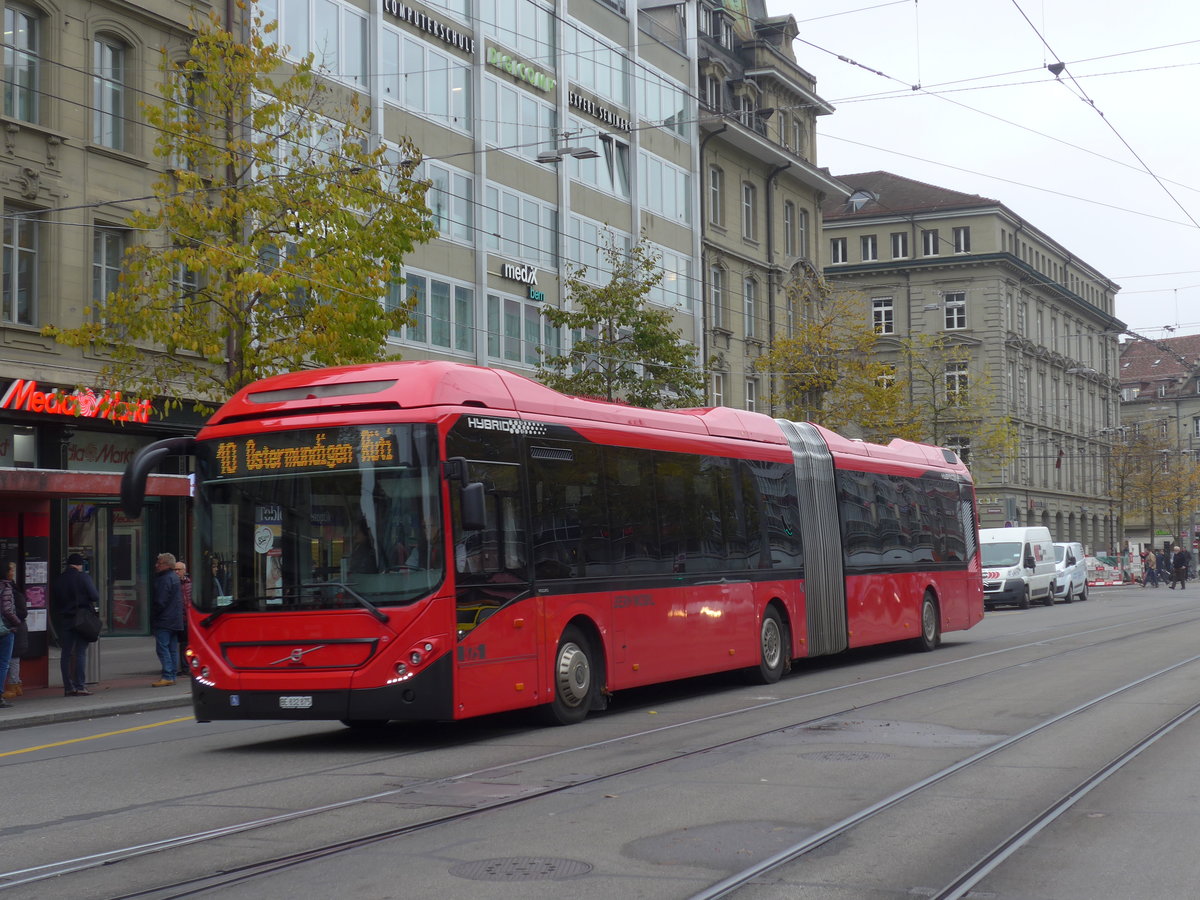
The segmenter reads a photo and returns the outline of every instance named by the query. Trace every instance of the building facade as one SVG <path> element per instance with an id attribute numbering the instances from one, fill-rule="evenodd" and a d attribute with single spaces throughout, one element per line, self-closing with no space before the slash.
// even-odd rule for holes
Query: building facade
<path id="1" fill-rule="evenodd" d="M 1130 495 L 1125 520 L 1125 537 L 1132 547 L 1168 548 L 1176 543 L 1192 547 L 1194 558 L 1200 520 L 1200 469 L 1197 465 L 1200 448 L 1200 336 L 1195 335 L 1155 340 L 1135 337 L 1122 343 L 1120 355 L 1121 442 L 1131 454 L 1128 467 Z"/>
<path id="2" fill-rule="evenodd" d="M 799 29 L 793 16 L 767 17 L 763 0 L 746 4 L 746 10 L 705 1 L 700 6 L 698 77 L 700 124 L 701 221 L 703 230 L 702 269 L 705 294 L 702 357 L 711 363 L 710 403 L 768 412 L 774 385 L 755 364 L 776 338 L 790 334 L 793 322 L 792 285 L 820 274 L 821 243 L 818 238 L 823 201 L 847 196 L 845 187 L 816 165 L 816 118 L 833 113 L 833 108 L 815 93 L 815 79 L 797 64 L 792 45 Z"/>
<path id="3" fill-rule="evenodd" d="M 413 321 L 392 336 L 389 350 L 409 359 L 450 359 L 534 374 L 540 349 L 566 349 L 572 337 L 549 326 L 540 310 L 563 304 L 563 273 L 582 264 L 596 281 L 605 279 L 604 248 L 645 240 L 660 255 L 665 277 L 649 300 L 672 311 L 676 328 L 697 347 L 697 362 L 719 355 L 712 402 L 755 409 L 769 390 L 755 383 L 754 359 L 789 320 L 784 287 L 790 277 L 819 271 L 819 203 L 842 188 L 813 162 L 815 119 L 831 111 L 793 56 L 794 18 L 768 18 L 762 0 L 749 5 L 621 0 L 429 0 L 260 0 L 259 6 L 292 59 L 313 53 L 326 78 L 371 108 L 373 137 L 388 147 L 409 136 L 420 150 L 438 237 L 409 254 L 402 284 L 382 304 L 414 300 Z M 140 238 L 125 225 L 131 213 L 152 201 L 154 180 L 164 169 L 140 104 L 158 102 L 161 47 L 177 57 L 186 51 L 192 15 L 207 16 L 210 5 L 116 0 L 23 0 L 5 3 L 5 149 L 0 159 L 4 209 L 3 296 L 0 319 L 0 550 L 19 557 L 21 581 L 37 596 L 71 551 L 85 554 L 104 600 L 104 617 L 111 633 L 145 633 L 154 554 L 188 547 L 186 471 L 152 481 L 149 509 L 135 522 L 119 510 L 116 476 L 135 450 L 156 439 L 195 432 L 201 417 L 152 397 L 128 397 L 95 386 L 103 352 L 65 347 L 43 334 L 45 326 L 76 327 L 118 283 L 124 250 Z M 221 17 L 237 14 L 228 2 L 211 6 Z M 706 271 L 720 272 L 720 283 L 705 285 Z"/>
<path id="4" fill-rule="evenodd" d="M 824 209 L 825 273 L 832 287 L 862 297 L 862 312 L 895 355 L 907 335 L 941 335 L 966 350 L 968 362 L 944 373 L 944 390 L 965 390 L 972 379 L 989 385 L 989 418 L 1014 429 L 1016 450 L 997 460 L 959 446 L 975 477 L 981 526 L 1046 525 L 1056 540 L 1082 542 L 1090 554 L 1114 549 L 1120 536 L 1107 472 L 1110 447 L 1119 419 L 1117 337 L 1125 326 L 1113 316 L 1117 285 L 1046 234 L 996 200 L 930 185 L 883 171 L 838 176 L 852 191 L 848 200 L 827 202 Z"/>

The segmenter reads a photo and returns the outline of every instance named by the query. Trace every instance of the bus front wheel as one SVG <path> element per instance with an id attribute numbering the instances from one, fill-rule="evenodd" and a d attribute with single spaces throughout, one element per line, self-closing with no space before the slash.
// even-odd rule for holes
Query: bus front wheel
<path id="1" fill-rule="evenodd" d="M 554 681 L 554 699 L 545 709 L 546 718 L 550 724 L 570 725 L 580 722 L 586 717 L 593 703 L 597 687 L 596 677 L 597 669 L 594 663 L 591 643 L 581 630 L 574 625 L 565 629 L 558 645 L 553 675 Z"/>

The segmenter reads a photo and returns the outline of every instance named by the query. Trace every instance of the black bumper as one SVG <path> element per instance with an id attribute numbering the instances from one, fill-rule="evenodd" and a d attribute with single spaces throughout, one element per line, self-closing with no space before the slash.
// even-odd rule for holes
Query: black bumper
<path id="1" fill-rule="evenodd" d="M 301 688 L 287 691 L 224 690 L 206 686 L 193 678 L 192 684 L 193 711 L 197 721 L 240 720 L 432 721 L 453 719 L 453 695 L 451 657 L 446 655 L 411 680 L 373 689 L 306 690 Z"/>

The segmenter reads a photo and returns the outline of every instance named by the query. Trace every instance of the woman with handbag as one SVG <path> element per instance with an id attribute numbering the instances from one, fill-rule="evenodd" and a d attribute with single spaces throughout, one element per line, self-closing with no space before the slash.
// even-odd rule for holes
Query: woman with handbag
<path id="1" fill-rule="evenodd" d="M 15 609 L 15 564 L 7 562 L 4 568 L 5 575 L 0 581 L 0 684 L 5 683 L 15 638 L 15 634 L 21 623 Z M 0 708 L 10 708 L 12 704 L 0 697 Z"/>
<path id="2" fill-rule="evenodd" d="M 28 629 L 26 621 L 28 616 L 28 608 L 26 596 L 16 585 L 16 562 L 10 562 L 1 570 L 5 573 L 3 577 L 13 585 L 14 603 L 16 614 L 21 623 L 14 633 L 14 640 L 7 677 L 1 698 L 7 700 L 23 694 L 23 685 L 20 673 L 20 661 L 28 649 Z"/>

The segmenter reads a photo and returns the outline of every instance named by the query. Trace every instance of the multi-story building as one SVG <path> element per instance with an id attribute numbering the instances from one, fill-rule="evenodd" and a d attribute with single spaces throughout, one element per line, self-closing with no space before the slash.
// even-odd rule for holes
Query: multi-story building
<path id="1" fill-rule="evenodd" d="M 1115 548 L 1119 535 L 1107 479 L 1108 448 L 1118 421 L 1117 337 L 1125 326 L 1113 316 L 1117 284 L 999 201 L 925 184 L 884 171 L 839 176 L 853 191 L 848 200 L 824 204 L 824 237 L 829 252 L 825 273 L 834 288 L 862 295 L 862 315 L 873 324 L 886 352 L 899 353 L 901 339 L 916 334 L 941 335 L 969 350 L 969 362 L 944 374 L 946 389 L 963 390 L 968 379 L 981 379 L 991 385 L 988 415 L 999 423 L 1012 423 L 1017 441 L 1016 453 L 997 460 L 958 446 L 974 472 L 982 528 L 1012 524 L 1048 526 L 1056 540 L 1081 541 L 1091 553 Z"/>
<path id="2" fill-rule="evenodd" d="M 822 202 L 831 197 L 844 198 L 849 191 L 815 163 L 816 119 L 834 109 L 816 94 L 814 77 L 798 66 L 792 46 L 798 30 L 793 16 L 767 17 L 764 0 L 751 0 L 743 10 L 704 0 L 700 5 L 698 79 L 700 106 L 700 160 L 704 290 L 703 358 L 712 360 L 710 403 L 767 411 L 773 386 L 755 363 L 777 337 L 790 334 L 793 311 L 789 286 L 820 273 L 821 244 L 818 240 Z"/>
<path id="3" fill-rule="evenodd" d="M 541 348 L 566 347 L 572 337 L 549 327 L 540 310 L 563 302 L 562 276 L 569 266 L 586 265 L 592 278 L 603 279 L 603 247 L 650 241 L 667 275 L 649 299 L 672 310 L 678 330 L 697 345 L 697 361 L 719 351 L 731 381 L 714 385 L 714 402 L 756 406 L 752 360 L 787 321 L 782 285 L 798 272 L 815 271 L 819 200 L 841 188 L 812 162 L 814 119 L 830 111 L 792 55 L 793 18 L 767 18 L 762 0 L 737 10 L 686 0 L 586 0 L 569 4 L 537 0 L 428 0 L 259 0 L 267 19 L 279 22 L 276 38 L 294 59 L 312 52 L 328 79 L 372 108 L 374 137 L 386 145 L 408 135 L 424 153 L 421 171 L 440 236 L 409 254 L 404 286 L 380 302 L 415 296 L 415 319 L 394 336 L 392 350 L 409 359 L 446 358 L 533 373 Z M 18 556 L 33 598 L 70 551 L 87 555 L 104 600 L 111 632 L 144 633 L 153 553 L 187 546 L 186 478 L 158 478 L 147 512 L 137 521 L 126 520 L 117 504 L 116 475 L 136 449 L 159 437 L 193 431 L 200 421 L 186 407 L 167 413 L 160 399 L 87 395 L 104 361 L 98 352 L 73 350 L 41 334 L 44 326 L 74 327 L 117 283 L 124 248 L 140 238 L 125 226 L 130 214 L 150 201 L 163 165 L 139 104 L 158 99 L 160 47 L 179 57 L 188 45 L 191 15 L 206 16 L 207 5 L 111 0 L 20 1 L 5 4 L 5 152 L 0 158 L 4 211 L 3 286 L 0 325 L 0 549 Z M 720 273 L 720 321 L 703 322 L 700 214 L 701 171 L 721 170 L 723 181 L 703 183 L 705 196 L 716 201 L 703 265 Z M 234 12 L 235 4 L 213 4 L 220 16 Z M 702 127 L 697 97 L 706 98 Z"/>
<path id="4" fill-rule="evenodd" d="M 1121 401 L 1122 442 L 1133 448 L 1141 444 L 1148 450 L 1144 461 L 1135 456 L 1131 461 L 1132 467 L 1145 468 L 1148 478 L 1132 478 L 1149 504 L 1132 502 L 1125 518 L 1125 535 L 1132 546 L 1151 545 L 1160 549 L 1179 541 L 1190 544 L 1196 539 L 1200 502 L 1196 470 L 1200 448 L 1200 334 L 1155 340 L 1137 338 L 1121 343 L 1119 376 Z"/>

